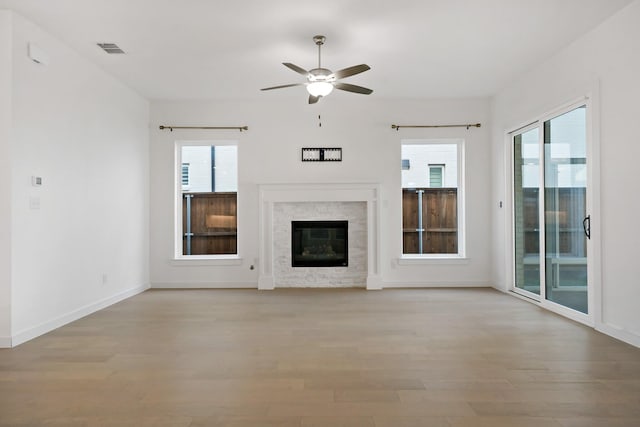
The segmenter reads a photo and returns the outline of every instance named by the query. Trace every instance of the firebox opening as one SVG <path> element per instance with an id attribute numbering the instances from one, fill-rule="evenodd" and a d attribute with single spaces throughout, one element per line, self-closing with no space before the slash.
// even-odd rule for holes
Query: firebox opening
<path id="1" fill-rule="evenodd" d="M 348 266 L 348 221 L 338 220 L 340 221 L 292 221 L 292 267 L 333 267 L 337 266 L 344 267 Z"/>

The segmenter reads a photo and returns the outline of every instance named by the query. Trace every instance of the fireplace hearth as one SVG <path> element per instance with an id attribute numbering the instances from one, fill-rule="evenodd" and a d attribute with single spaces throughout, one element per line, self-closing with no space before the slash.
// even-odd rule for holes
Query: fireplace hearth
<path id="1" fill-rule="evenodd" d="M 291 257 L 293 267 L 348 267 L 348 221 L 344 220 L 334 221 L 291 221 L 292 252 Z"/>

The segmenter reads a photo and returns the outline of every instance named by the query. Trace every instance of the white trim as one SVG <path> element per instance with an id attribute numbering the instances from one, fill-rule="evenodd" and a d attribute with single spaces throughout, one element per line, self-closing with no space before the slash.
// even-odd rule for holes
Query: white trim
<path id="1" fill-rule="evenodd" d="M 590 314 L 586 314 L 546 299 L 544 299 L 540 304 L 540 306 L 550 311 L 575 321 L 586 325 L 594 328 L 593 316 Z"/>
<path id="2" fill-rule="evenodd" d="M 490 283 L 482 281 L 452 281 L 450 282 L 446 281 L 424 282 L 425 281 L 417 282 L 399 282 L 384 282 L 384 289 L 395 288 L 445 288 L 489 288 L 494 289 Z"/>
<path id="3" fill-rule="evenodd" d="M 518 290 L 511 289 L 506 293 L 547 310 L 554 313 L 587 326 L 594 327 L 594 325 L 586 314 L 585 314 L 550 301 L 541 302 L 538 295 L 530 293 L 531 296 L 526 296 L 524 292 L 517 292 L 521 290 L 516 288 Z"/>
<path id="4" fill-rule="evenodd" d="M 297 202 L 365 202 L 367 214 L 367 269 L 366 290 L 382 289 L 382 281 L 380 275 L 380 251 L 381 233 L 380 228 L 381 190 L 379 184 L 373 183 L 299 183 L 294 184 L 258 184 L 259 202 L 259 233 L 258 237 L 259 247 L 259 270 L 258 289 L 265 290 L 271 290 L 275 288 L 274 273 L 273 238 L 274 216 L 274 203 Z"/>
<path id="5" fill-rule="evenodd" d="M 634 346 L 640 348 L 640 334 L 634 333 L 632 332 L 617 326 L 605 323 L 600 323 L 595 326 L 596 330 L 605 334 Z"/>
<path id="6" fill-rule="evenodd" d="M 396 259 L 398 265 L 454 265 L 469 264 L 470 260 L 469 258 L 465 257 L 448 256 L 447 254 L 417 255 L 406 254 Z"/>
<path id="7" fill-rule="evenodd" d="M 503 215 L 504 235 L 504 251 L 503 255 L 504 273 L 504 282 L 501 290 L 506 292 L 515 288 L 515 273 L 514 269 L 515 263 L 515 252 L 514 239 L 515 233 L 514 210 L 514 199 L 513 195 L 514 189 L 514 185 L 513 181 L 514 175 L 514 163 L 513 158 L 514 154 L 513 145 L 513 135 L 505 130 L 503 166 L 503 170 L 506 181 L 503 206 L 508 207 L 508 211 Z M 526 128 L 528 125 L 520 128 Z"/>
<path id="8" fill-rule="evenodd" d="M 457 228 L 457 241 L 458 252 L 455 254 L 418 254 L 419 257 L 426 259 L 441 259 L 443 255 L 452 259 L 458 258 L 465 259 L 466 255 L 466 203 L 465 190 L 467 186 L 466 179 L 466 160 L 465 152 L 466 142 L 465 138 L 434 138 L 400 139 L 400 152 L 403 145 L 446 145 L 448 144 L 456 146 L 457 192 L 457 215 L 458 219 Z M 400 247 L 402 248 L 403 231 L 402 222 L 402 213 L 400 217 L 399 231 Z M 399 259 L 412 256 L 412 254 L 407 254 L 401 253 Z M 443 167 L 443 186 L 445 185 L 444 166 Z M 400 194 L 402 194 L 402 178 L 401 183 Z M 402 173 L 401 167 L 398 172 Z"/>
<path id="9" fill-rule="evenodd" d="M 509 291 L 520 296 L 521 296 L 526 299 L 537 303 L 541 303 L 541 298 L 539 294 L 536 294 L 532 292 L 513 286 Z"/>
<path id="10" fill-rule="evenodd" d="M 585 134 L 585 146 L 587 161 L 586 213 L 589 214 L 594 197 L 592 186 L 594 179 L 593 167 L 591 163 L 593 156 L 592 150 L 593 138 L 591 134 L 593 129 L 591 109 L 592 105 L 590 96 L 582 96 L 555 109 L 545 115 L 541 116 L 539 123 L 540 127 L 541 165 L 541 180 L 540 203 L 544 208 L 544 172 L 542 168 L 544 164 L 544 126 L 546 122 L 570 112 L 584 105 L 586 109 L 585 114 L 586 127 Z M 587 313 L 582 313 L 549 300 L 546 295 L 546 263 L 541 263 L 541 306 L 578 322 L 591 326 L 595 325 L 593 312 L 594 274 L 593 262 L 595 257 L 592 253 L 593 242 L 587 238 Z M 541 249 L 546 247 L 546 224 L 544 214 L 541 209 L 540 216 Z"/>
<path id="11" fill-rule="evenodd" d="M 589 108 L 588 104 L 590 103 L 590 95 L 584 95 L 567 102 L 566 102 L 560 106 L 552 109 L 546 112 L 539 116 L 539 125 L 543 126 L 545 122 L 563 115 L 581 106 L 585 105 Z M 590 109 L 587 107 L 587 111 Z M 587 137 L 588 140 L 588 134 Z"/>
<path id="12" fill-rule="evenodd" d="M 240 226 L 236 223 L 236 253 L 227 255 L 183 255 L 182 239 L 183 235 L 182 224 L 182 194 L 184 190 L 182 186 L 182 146 L 235 146 L 237 150 L 236 161 L 236 166 L 239 173 L 240 146 L 237 140 L 174 140 L 174 252 L 174 261 L 181 261 L 195 256 L 194 260 L 203 260 L 205 259 L 213 261 L 224 259 L 230 255 L 237 257 L 240 253 Z M 238 188 L 236 192 L 236 211 L 240 212 L 240 199 L 239 194 L 240 184 L 238 181 Z"/>
<path id="13" fill-rule="evenodd" d="M 151 289 L 182 289 L 180 290 L 189 289 L 258 289 L 258 282 L 179 282 L 175 283 L 169 282 L 155 282 L 151 284 Z"/>
<path id="14" fill-rule="evenodd" d="M 539 158 L 538 173 L 539 177 L 538 188 L 538 215 L 539 259 L 540 304 L 544 306 L 547 299 L 547 289 L 546 248 L 546 230 L 547 226 L 545 209 L 547 208 L 545 199 L 546 193 L 545 183 L 547 162 L 545 154 L 545 140 L 544 142 L 545 133 L 544 128 L 545 120 L 544 116 L 539 119 L 537 124 L 538 128 L 538 140 Z"/>
<path id="15" fill-rule="evenodd" d="M 528 296 L 524 293 L 517 292 L 512 289 L 506 290 L 508 291 L 500 290 L 500 291 L 508 295 L 539 306 L 539 299 L 540 298 L 535 294 L 529 294 L 532 295 L 532 296 Z M 533 298 L 534 295 L 536 297 L 538 297 L 538 298 Z"/>
<path id="16" fill-rule="evenodd" d="M 177 257 L 170 261 L 172 266 L 185 267 L 208 266 L 238 266 L 243 264 L 243 258 L 236 255 L 194 255 L 190 256 Z"/>
<path id="17" fill-rule="evenodd" d="M 149 285 L 145 284 L 128 290 L 81 307 L 66 314 L 62 315 L 33 327 L 27 328 L 13 335 L 12 340 L 12 346 L 14 347 L 77 320 L 131 297 L 141 293 L 149 289 Z"/>
<path id="18" fill-rule="evenodd" d="M 587 254 L 590 258 L 588 266 L 588 275 L 590 288 L 588 290 L 588 305 L 596 331 L 604 325 L 602 315 L 603 310 L 602 283 L 602 255 L 601 250 L 602 246 L 601 233 L 601 190 L 600 185 L 601 181 L 600 148 L 600 93 L 599 82 L 596 82 L 588 94 L 587 115 L 587 123 L 589 127 L 587 134 L 587 184 L 591 197 L 587 197 L 587 214 L 591 214 L 591 239 L 587 241 Z"/>

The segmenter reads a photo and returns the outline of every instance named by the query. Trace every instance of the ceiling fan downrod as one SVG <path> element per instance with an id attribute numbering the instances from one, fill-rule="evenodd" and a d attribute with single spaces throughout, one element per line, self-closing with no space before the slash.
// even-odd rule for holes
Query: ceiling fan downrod
<path id="1" fill-rule="evenodd" d="M 315 43 L 318 47 L 318 69 L 321 69 L 321 47 L 324 43 L 326 39 L 326 37 L 322 35 L 317 35 L 313 37 L 313 39 Z"/>

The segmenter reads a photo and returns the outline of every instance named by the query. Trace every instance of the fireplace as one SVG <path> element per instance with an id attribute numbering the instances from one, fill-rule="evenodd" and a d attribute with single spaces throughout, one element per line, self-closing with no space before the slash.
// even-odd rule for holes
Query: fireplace
<path id="1" fill-rule="evenodd" d="M 348 221 L 344 220 L 336 221 L 291 221 L 292 255 L 292 267 L 348 267 Z"/>
<path id="2" fill-rule="evenodd" d="M 370 290 L 383 288 L 380 273 L 380 214 L 381 206 L 379 185 L 374 183 L 321 183 L 258 184 L 259 200 L 259 237 L 258 290 L 270 290 L 278 288 L 337 287 L 365 287 Z M 348 267 L 302 268 L 292 266 L 292 221 L 311 220 L 326 221 L 338 219 L 348 221 Z"/>

